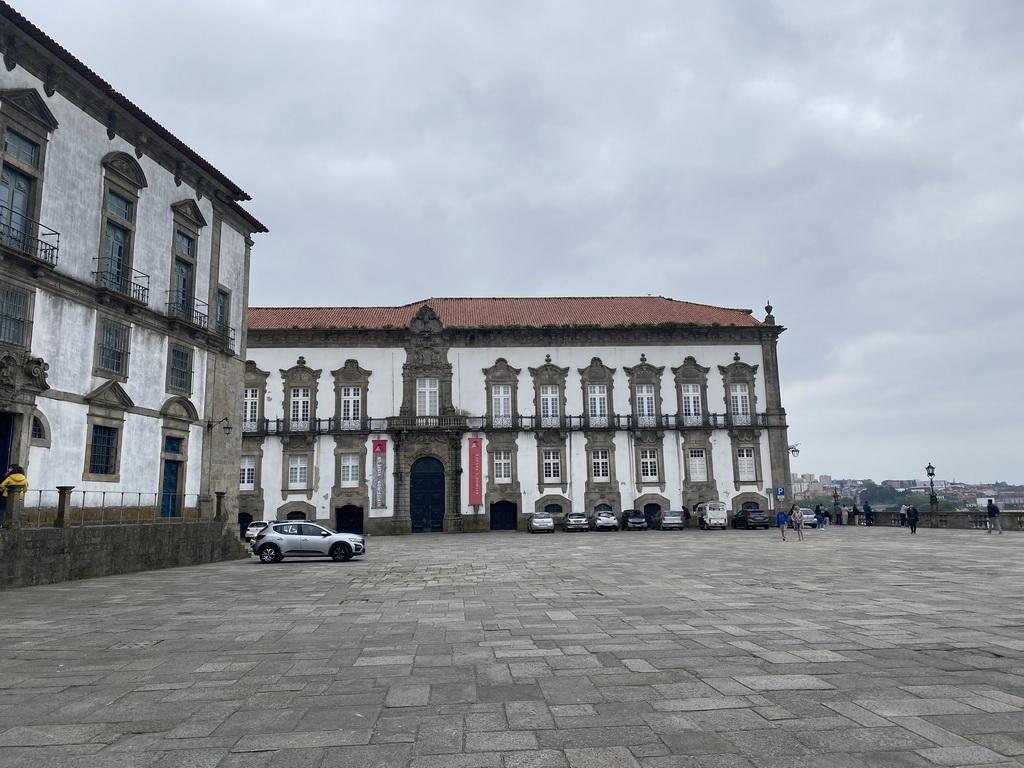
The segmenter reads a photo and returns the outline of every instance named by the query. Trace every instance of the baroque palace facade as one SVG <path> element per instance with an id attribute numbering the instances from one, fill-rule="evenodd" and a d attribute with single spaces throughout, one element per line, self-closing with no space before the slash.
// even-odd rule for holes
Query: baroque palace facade
<path id="1" fill-rule="evenodd" d="M 242 387 L 251 234 L 267 230 L 238 204 L 249 195 L 8 5 L 0 1 L 0 138 L 2 142 L 2 183 L 0 187 L 0 463 L 25 465 L 30 486 L 25 507 L 49 507 L 56 503 L 58 486 L 74 487 L 79 507 L 133 506 L 166 517 L 194 514 L 219 495 L 234 520 L 240 430 L 231 435 L 221 428 L 234 420 Z"/>
<path id="2" fill-rule="evenodd" d="M 647 513 L 721 499 L 731 509 L 773 506 L 773 489 L 789 478 L 788 434 L 779 385 L 776 344 L 782 331 L 767 306 L 764 322 L 747 310 L 726 309 L 649 296 L 602 298 L 436 298 L 397 307 L 327 308 L 251 308 L 245 378 L 239 525 L 254 519 L 314 518 L 343 530 L 372 534 L 522 529 L 531 513 L 639 509 Z"/>

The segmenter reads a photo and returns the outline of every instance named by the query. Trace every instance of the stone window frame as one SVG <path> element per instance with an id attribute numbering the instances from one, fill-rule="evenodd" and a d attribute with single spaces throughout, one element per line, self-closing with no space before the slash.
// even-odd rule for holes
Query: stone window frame
<path id="1" fill-rule="evenodd" d="M 315 486 L 317 467 L 315 463 L 315 451 L 317 439 L 315 435 L 298 434 L 282 436 L 281 457 L 281 495 L 283 500 L 287 500 L 291 497 L 303 495 L 308 499 L 312 499 Z M 304 456 L 306 460 L 306 485 L 300 488 L 291 488 L 289 480 L 290 476 L 291 460 L 292 456 Z"/>
<path id="2" fill-rule="evenodd" d="M 113 290 L 122 295 L 130 296 L 147 305 L 149 285 L 145 286 L 146 296 L 145 301 L 130 288 L 135 282 L 135 249 L 141 193 L 148 185 L 144 172 L 136 160 L 125 152 L 111 152 L 104 157 L 101 163 L 104 170 L 100 208 L 101 212 L 97 262 L 97 273 L 100 277 L 99 285 Z M 120 281 L 106 282 L 102 276 L 108 274 L 105 268 L 107 257 L 106 246 L 108 225 L 127 231 L 129 236 L 125 249 L 123 271 L 119 277 Z M 118 195 L 132 204 L 132 219 L 125 219 L 110 210 L 109 201 L 111 193 Z"/>
<path id="3" fill-rule="evenodd" d="M 732 456 L 733 474 L 733 487 L 738 491 L 740 487 L 753 485 L 758 488 L 762 487 L 764 478 L 761 457 L 761 433 L 757 430 L 730 430 L 730 447 Z M 738 452 L 741 448 L 753 450 L 754 478 L 749 480 L 740 480 Z"/>
<path id="4" fill-rule="evenodd" d="M 618 474 L 616 462 L 616 449 L 613 431 L 592 431 L 586 433 L 586 447 L 585 445 L 587 467 L 586 474 L 588 489 L 599 491 L 606 494 L 610 488 L 617 492 L 618 486 Z M 609 474 L 607 479 L 596 480 L 593 472 L 594 450 L 605 450 L 609 453 L 607 458 Z"/>
<path id="5" fill-rule="evenodd" d="M 515 428 L 519 413 L 518 404 L 518 382 L 521 369 L 512 367 L 505 358 L 499 356 L 491 367 L 482 369 L 485 379 L 485 395 L 487 424 L 493 428 Z M 510 390 L 510 408 L 508 416 L 496 416 L 494 408 L 495 386 L 508 386 Z"/>
<path id="6" fill-rule="evenodd" d="M 191 265 L 192 283 L 189 287 L 187 299 L 178 298 L 177 305 L 187 311 L 186 318 L 192 317 L 192 311 L 196 309 L 197 302 L 206 303 L 198 299 L 200 292 L 197 284 L 200 274 L 199 270 L 201 234 L 207 223 L 196 201 L 186 198 L 170 205 L 173 220 L 170 247 L 168 298 L 168 304 L 175 304 L 176 283 L 175 264 L 178 259 Z M 178 249 L 178 232 L 192 240 L 193 252 L 188 253 Z M 207 313 L 207 324 L 211 320 Z"/>
<path id="7" fill-rule="evenodd" d="M 160 505 L 161 513 L 164 496 L 162 489 L 165 472 L 165 462 L 174 460 L 180 464 L 178 483 L 179 491 L 175 500 L 175 516 L 181 516 L 185 507 L 185 498 L 186 494 L 184 490 L 187 486 L 187 480 L 189 433 L 187 426 L 165 418 L 161 431 L 160 458 L 160 478 L 161 482 Z M 181 449 L 179 453 L 167 453 L 166 448 L 166 442 L 168 437 L 181 440 Z"/>
<path id="8" fill-rule="evenodd" d="M 168 345 L 166 380 L 166 392 L 190 396 L 194 388 L 195 368 L 195 348 L 181 343 L 173 342 Z M 176 386 L 173 373 L 177 370 L 173 365 L 175 350 L 186 354 L 188 361 L 188 388 Z"/>
<path id="9" fill-rule="evenodd" d="M 723 381 L 725 411 L 729 426 L 748 427 L 756 425 L 757 417 L 756 379 L 759 366 L 746 364 L 740 361 L 738 353 L 735 353 L 733 363 L 727 366 L 718 366 Z M 743 384 L 747 386 L 749 414 L 747 419 L 739 418 L 733 413 L 731 390 L 732 384 Z"/>
<path id="10" fill-rule="evenodd" d="M 262 437 L 256 436 L 249 436 L 243 435 L 240 456 L 249 456 L 254 457 L 255 461 L 254 488 L 250 490 L 243 490 L 239 487 L 239 495 L 250 498 L 257 498 L 262 500 L 264 495 L 262 479 L 263 461 L 264 457 Z"/>
<path id="11" fill-rule="evenodd" d="M 50 448 L 52 431 L 45 414 L 37 408 L 32 415 L 32 423 L 30 435 L 30 445 L 38 447 Z M 35 428 L 38 423 L 40 435 L 36 436 Z"/>
<path id="12" fill-rule="evenodd" d="M 675 379 L 677 402 L 677 426 L 684 427 L 695 427 L 707 425 L 709 419 L 708 400 L 708 380 L 707 376 L 711 369 L 707 367 L 700 366 L 692 356 L 687 356 L 682 365 L 671 369 Z M 699 388 L 701 411 L 698 419 L 699 423 L 688 423 L 685 414 L 683 388 L 683 384 L 696 384 Z"/>
<path id="13" fill-rule="evenodd" d="M 25 308 L 24 317 L 9 316 L 14 320 L 23 323 L 23 332 L 21 341 L 6 340 L 0 337 L 0 344 L 19 349 L 27 350 L 31 349 L 34 324 L 34 314 L 36 294 L 34 290 L 9 279 L 0 279 L 0 292 L 10 292 L 23 295 L 25 300 Z M 8 317 L 5 304 L 0 304 L 0 324 Z"/>
<path id="14" fill-rule="evenodd" d="M 243 387 L 243 409 L 241 421 L 243 432 L 262 432 L 261 426 L 266 418 L 265 410 L 267 383 L 271 372 L 260 370 L 253 360 L 247 360 L 245 364 Z M 245 408 L 245 392 L 249 389 L 258 389 L 256 418 L 253 423 L 246 419 L 247 414 Z"/>
<path id="15" fill-rule="evenodd" d="M 543 430 L 535 433 L 538 488 L 541 490 L 559 488 L 564 495 L 568 492 L 567 439 L 567 433 L 555 430 Z M 546 478 L 544 471 L 544 454 L 545 450 L 555 450 L 559 451 L 560 477 L 556 480 Z"/>
<path id="16" fill-rule="evenodd" d="M 550 353 L 545 358 L 545 364 L 537 368 L 528 368 L 533 380 L 535 427 L 546 428 L 562 428 L 565 422 L 567 401 L 566 388 L 567 379 L 570 369 L 558 367 L 552 363 Z M 558 388 L 558 395 L 559 415 L 554 419 L 548 418 L 546 423 L 542 413 L 541 386 L 554 386 Z"/>
<path id="17" fill-rule="evenodd" d="M 46 158 L 50 135 L 60 126 L 38 91 L 30 88 L 0 89 L 0 152 L 2 156 L 0 165 L 8 166 L 33 180 L 32 189 L 29 197 L 28 218 L 34 221 L 40 221 L 44 181 L 46 177 Z M 33 165 L 14 155 L 7 154 L 4 147 L 8 129 L 37 145 L 39 150 L 37 163 Z"/>
<path id="18" fill-rule="evenodd" d="M 564 492 L 560 494 L 547 494 L 543 495 L 534 502 L 534 512 L 543 512 L 548 511 L 547 506 L 556 505 L 562 509 L 559 513 L 551 512 L 552 516 L 558 515 L 563 516 L 573 509 L 572 502 Z"/>
<path id="19" fill-rule="evenodd" d="M 373 371 L 362 369 L 359 365 L 357 360 L 351 358 L 346 360 L 343 366 L 331 372 L 334 382 L 335 406 L 334 413 L 337 429 L 363 429 L 368 422 L 367 407 L 369 383 Z M 344 419 L 342 406 L 343 398 L 343 388 L 360 387 L 360 392 L 358 401 L 360 411 L 358 419 Z"/>
<path id="20" fill-rule="evenodd" d="M 666 366 L 654 366 L 647 362 L 646 354 L 641 354 L 639 365 L 632 367 L 623 367 L 624 371 L 627 375 L 630 397 L 630 402 L 633 426 L 641 428 L 661 426 L 663 408 L 662 399 L 662 379 Z M 641 418 L 638 412 L 639 400 L 637 390 L 638 386 L 653 386 L 653 394 L 654 414 L 650 421 Z"/>
<path id="21" fill-rule="evenodd" d="M 252 453 L 244 451 L 240 454 L 239 477 L 239 493 L 252 493 L 256 491 L 258 485 L 257 480 L 259 465 L 259 457 Z M 250 459 L 252 460 L 252 478 L 251 487 L 243 487 L 250 484 L 244 482 L 242 473 L 248 468 L 242 463 Z"/>
<path id="22" fill-rule="evenodd" d="M 283 393 L 282 403 L 284 423 L 288 432 L 316 432 L 318 405 L 318 383 L 323 369 L 313 369 L 306 364 L 305 358 L 300 356 L 295 365 L 288 369 L 279 369 L 282 381 Z M 305 429 L 293 429 L 292 424 L 292 389 L 308 387 L 310 391 L 310 403 L 308 425 Z M 298 423 L 303 419 L 296 419 Z"/>
<path id="23" fill-rule="evenodd" d="M 591 429 L 598 428 L 603 429 L 616 427 L 616 412 L 614 404 L 614 385 L 616 369 L 605 366 L 599 357 L 593 357 L 590 364 L 585 368 L 578 369 L 581 384 L 583 401 L 583 417 L 586 428 Z M 607 408 L 606 423 L 600 424 L 600 417 L 592 417 L 590 413 L 590 400 L 589 389 L 591 385 L 605 385 L 606 404 Z"/>
<path id="24" fill-rule="evenodd" d="M 367 447 L 365 433 L 359 432 L 349 432 L 335 435 L 335 442 L 333 450 L 334 472 L 334 483 L 331 493 L 331 506 L 348 503 L 366 508 L 368 503 L 370 481 L 367 477 L 369 455 Z M 358 456 L 357 484 L 353 486 L 341 486 L 341 460 L 342 455 L 354 455 Z"/>
<path id="25" fill-rule="evenodd" d="M 129 376 L 133 325 L 105 313 L 100 313 L 97 317 L 95 334 L 93 375 L 99 377 L 113 379 L 123 383 L 127 381 Z M 104 326 L 108 325 L 117 327 L 124 331 L 124 345 L 122 370 L 116 371 L 101 366 L 100 362 L 103 356 L 102 351 L 105 339 Z"/>
<path id="26" fill-rule="evenodd" d="M 682 460 L 681 474 L 683 482 L 685 504 L 690 508 L 698 501 L 693 498 L 706 501 L 717 499 L 715 472 L 715 465 L 713 459 L 713 449 L 710 430 L 693 430 L 684 434 L 680 453 Z M 707 480 L 694 480 L 691 475 L 690 464 L 690 450 L 699 449 L 704 451 L 705 467 Z"/>
<path id="27" fill-rule="evenodd" d="M 338 454 L 338 487 L 346 489 L 356 488 L 361 485 L 362 469 L 363 462 L 362 458 L 365 453 L 355 452 L 343 452 Z M 355 476 L 354 480 L 346 480 L 345 475 L 345 471 L 346 466 L 355 466 Z M 346 457 L 354 458 L 354 461 L 346 462 Z"/>
<path id="28" fill-rule="evenodd" d="M 492 465 L 491 470 L 495 484 L 510 484 L 513 480 L 514 476 L 512 470 L 514 452 L 508 448 L 501 448 L 490 452 Z M 507 470 L 507 474 L 503 474 L 499 472 L 499 466 L 503 466 Z"/>
<path id="29" fill-rule="evenodd" d="M 121 463 L 123 452 L 126 412 L 135 407 L 134 403 L 117 381 L 109 380 L 85 397 L 88 404 L 86 439 L 82 480 L 106 483 L 121 483 Z M 115 441 L 113 449 L 112 473 L 91 473 L 93 451 L 96 444 L 95 431 L 96 426 L 109 428 L 115 430 Z"/>
<path id="30" fill-rule="evenodd" d="M 402 368 L 402 399 L 399 409 L 399 416 L 424 419 L 423 424 L 430 425 L 437 419 L 454 415 L 456 411 L 453 401 L 453 366 L 448 360 L 449 346 L 440 320 L 429 305 L 423 304 L 410 322 L 408 339 L 406 345 L 406 360 Z M 417 382 L 422 379 L 436 379 L 438 383 L 437 396 L 437 415 L 419 415 L 418 410 L 418 399 Z"/>
<path id="31" fill-rule="evenodd" d="M 487 479 L 487 489 L 489 494 L 503 494 L 501 498 L 506 498 L 505 494 L 518 492 L 520 488 L 520 477 L 518 465 L 518 433 L 511 431 L 499 431 L 489 433 L 485 442 L 487 457 L 488 474 Z M 495 456 L 496 452 L 510 452 L 510 477 L 499 481 L 494 470 L 495 466 Z M 495 498 L 488 498 L 488 504 L 494 502 Z"/>
<path id="32" fill-rule="evenodd" d="M 634 470 L 635 486 L 638 493 L 645 487 L 657 486 L 663 493 L 666 487 L 666 476 L 664 440 L 665 433 L 661 431 L 649 430 L 637 430 L 633 435 L 632 455 L 634 463 Z M 645 477 L 642 472 L 643 461 L 640 454 L 642 450 L 656 450 L 656 460 L 657 478 Z"/>

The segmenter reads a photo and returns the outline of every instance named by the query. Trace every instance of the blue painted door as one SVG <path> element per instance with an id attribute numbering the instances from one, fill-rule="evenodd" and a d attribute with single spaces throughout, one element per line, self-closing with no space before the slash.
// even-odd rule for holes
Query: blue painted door
<path id="1" fill-rule="evenodd" d="M 178 516 L 180 507 L 179 485 L 181 462 L 177 461 L 165 460 L 162 487 L 161 516 L 166 517 Z"/>

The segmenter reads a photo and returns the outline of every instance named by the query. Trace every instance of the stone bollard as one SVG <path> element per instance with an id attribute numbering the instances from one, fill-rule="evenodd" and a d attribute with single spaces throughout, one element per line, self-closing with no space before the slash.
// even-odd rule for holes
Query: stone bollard
<path id="1" fill-rule="evenodd" d="M 16 529 L 20 527 L 21 512 L 23 504 L 22 493 L 25 486 L 15 485 L 11 485 L 7 487 L 8 493 L 6 497 L 6 510 L 3 522 L 3 528 Z"/>
<path id="2" fill-rule="evenodd" d="M 68 518 L 68 512 L 70 508 L 70 495 L 75 486 L 57 486 L 58 494 L 58 500 L 57 513 L 54 522 L 54 527 L 66 527 Z"/>

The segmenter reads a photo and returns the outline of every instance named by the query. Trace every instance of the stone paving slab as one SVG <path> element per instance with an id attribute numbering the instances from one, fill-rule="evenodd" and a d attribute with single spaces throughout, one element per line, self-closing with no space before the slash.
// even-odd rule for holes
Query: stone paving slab
<path id="1" fill-rule="evenodd" d="M 269 567 L 249 560 L 0 592 L 0 767 L 179 768 L 606 768 L 874 768 L 1024 765 L 1024 605 L 1018 600 L 1024 577 L 1024 533 L 984 538 L 976 532 L 923 529 L 912 539 L 899 529 L 851 527 L 808 533 L 806 542 L 780 541 L 769 532 L 649 532 L 589 537 L 503 533 L 374 538 L 369 556 L 344 563 L 290 560 Z"/>

